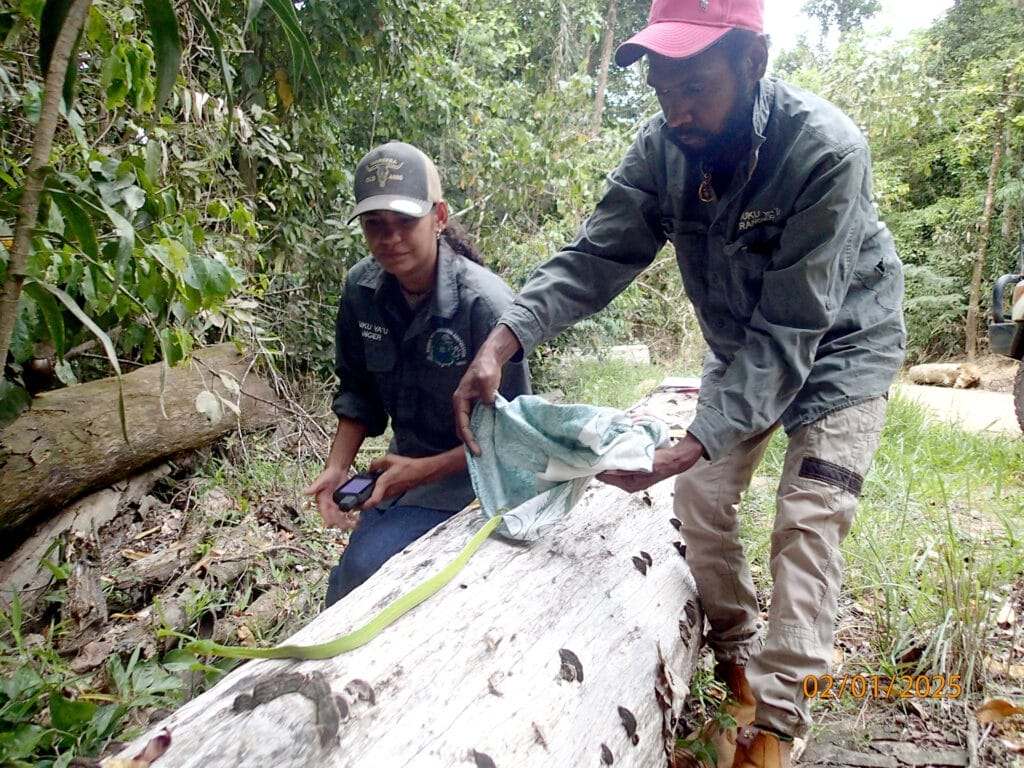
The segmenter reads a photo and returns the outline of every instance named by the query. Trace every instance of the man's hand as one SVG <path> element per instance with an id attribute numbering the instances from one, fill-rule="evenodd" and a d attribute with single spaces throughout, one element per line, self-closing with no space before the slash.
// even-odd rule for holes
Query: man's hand
<path id="1" fill-rule="evenodd" d="M 522 348 L 518 340 L 507 326 L 499 324 L 491 332 L 467 369 L 453 395 L 453 404 L 458 436 L 475 456 L 480 456 L 481 450 L 471 430 L 471 418 L 473 407 L 478 399 L 487 405 L 494 405 L 500 384 L 502 367 Z"/>
<path id="2" fill-rule="evenodd" d="M 597 479 L 631 493 L 643 490 L 665 479 L 686 471 L 702 458 L 704 449 L 701 443 L 694 437 L 688 435 L 672 446 L 660 448 L 655 451 L 652 472 L 641 472 L 617 470 L 611 470 L 597 474 Z"/>

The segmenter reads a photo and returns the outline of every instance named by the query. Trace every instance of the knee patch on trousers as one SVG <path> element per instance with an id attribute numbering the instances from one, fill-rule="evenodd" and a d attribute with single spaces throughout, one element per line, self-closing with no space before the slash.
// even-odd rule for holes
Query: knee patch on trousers
<path id="1" fill-rule="evenodd" d="M 851 470 L 828 461 L 813 457 L 804 457 L 799 471 L 799 477 L 817 480 L 848 492 L 854 496 L 859 498 L 863 486 L 864 478 L 859 474 Z"/>

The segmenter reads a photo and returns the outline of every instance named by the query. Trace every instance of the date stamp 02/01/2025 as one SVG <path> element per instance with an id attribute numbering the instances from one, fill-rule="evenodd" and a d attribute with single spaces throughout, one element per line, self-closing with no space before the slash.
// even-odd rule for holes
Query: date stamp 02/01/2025
<path id="1" fill-rule="evenodd" d="M 960 675 L 905 675 L 887 676 L 858 674 L 837 676 L 828 675 L 804 677 L 803 692 L 808 699 L 837 699 L 846 696 L 856 699 L 873 698 L 896 699 L 953 699 L 961 697 L 963 693 Z"/>

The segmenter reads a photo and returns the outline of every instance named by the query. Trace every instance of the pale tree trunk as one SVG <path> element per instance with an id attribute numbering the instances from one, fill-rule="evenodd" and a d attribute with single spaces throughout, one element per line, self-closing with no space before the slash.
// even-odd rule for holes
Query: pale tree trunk
<path id="1" fill-rule="evenodd" d="M 512 542 L 492 534 L 448 585 L 391 624 L 364 646 L 322 661 L 249 661 L 121 750 L 124 760 L 143 753 L 147 744 L 170 743 L 154 767 L 227 768 L 242 765 L 280 768 L 493 767 L 569 768 L 613 765 L 617 768 L 652 768 L 669 765 L 677 726 L 700 652 L 704 620 L 673 510 L 673 478 L 634 495 L 594 481 L 570 513 L 533 543 Z M 386 562 L 370 579 L 320 615 L 288 643 L 309 644 L 331 640 L 362 625 L 400 595 L 449 564 L 484 521 L 473 504 Z M 684 430 L 695 415 L 695 394 L 666 391 L 644 402 L 642 410 L 662 417 L 672 430 Z"/>
<path id="2" fill-rule="evenodd" d="M 549 87 L 552 91 L 556 89 L 561 78 L 569 42 L 569 12 L 564 2 L 559 4 L 559 31 L 555 43 L 548 77 Z"/>
<path id="3" fill-rule="evenodd" d="M 20 204 L 20 208 L 9 259 L 7 276 L 0 294 L 0 373 L 7 358 L 23 282 L 27 275 L 28 259 L 31 248 L 31 235 L 37 219 L 40 201 L 58 118 L 68 64 L 73 47 L 87 16 L 92 0 L 73 0 L 68 10 L 66 18 L 55 43 L 44 85 L 44 98 L 39 121 L 33 137 L 33 150 L 26 171 L 25 185 Z"/>
<path id="4" fill-rule="evenodd" d="M 539 540 L 526 545 L 491 536 L 447 586 L 390 625 L 366 645 L 322 661 L 249 661 L 127 746 L 119 757 L 132 758 L 162 732 L 170 735 L 170 746 L 153 768 L 268 766 L 275 768 L 494 767 L 568 768 L 613 765 L 617 768 L 666 767 L 675 742 L 674 723 L 681 713 L 699 653 L 703 620 L 694 583 L 672 521 L 672 478 L 642 494 L 631 495 L 596 481 L 569 515 Z M 484 522 L 477 508 L 471 506 L 408 547 L 362 585 L 316 618 L 289 643 L 304 644 L 328 641 L 361 625 L 401 594 L 449 563 Z"/>
<path id="5" fill-rule="evenodd" d="M 982 217 L 980 224 L 977 249 L 973 266 L 966 324 L 966 353 L 968 361 L 975 361 L 977 353 L 979 319 L 981 315 L 980 301 L 981 285 L 987 253 L 987 249 L 995 201 L 995 192 L 1003 151 L 1003 134 L 1005 123 L 1006 107 L 1010 99 L 1009 92 L 1004 81 L 1004 97 L 997 115 L 994 131 L 994 144 Z"/>
<path id="6" fill-rule="evenodd" d="M 616 0 L 610 0 L 608 10 L 605 18 L 604 33 L 599 70 L 599 75 L 595 100 L 595 107 L 592 120 L 591 132 L 595 136 L 599 134 L 601 125 L 608 81 L 608 76 L 612 55 L 617 12 Z"/>

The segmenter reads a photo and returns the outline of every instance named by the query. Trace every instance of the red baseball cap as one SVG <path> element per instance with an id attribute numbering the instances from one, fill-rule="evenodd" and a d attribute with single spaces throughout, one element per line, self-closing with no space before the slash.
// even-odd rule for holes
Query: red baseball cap
<path id="1" fill-rule="evenodd" d="M 615 53 L 615 61 L 620 66 L 629 66 L 650 51 L 669 58 L 686 58 L 699 53 L 717 41 L 729 31 L 738 28 L 762 34 L 764 0 L 653 0 L 646 27 L 618 47 Z"/>

